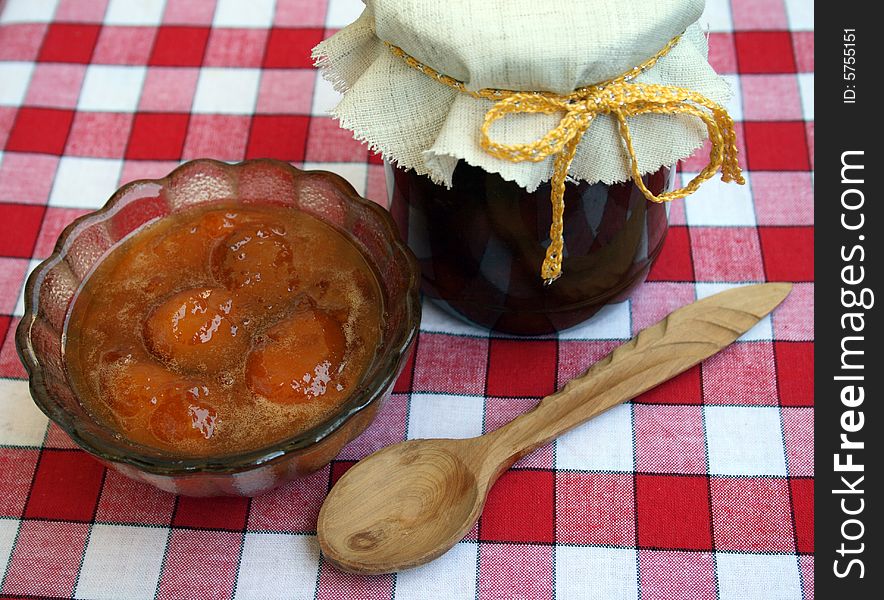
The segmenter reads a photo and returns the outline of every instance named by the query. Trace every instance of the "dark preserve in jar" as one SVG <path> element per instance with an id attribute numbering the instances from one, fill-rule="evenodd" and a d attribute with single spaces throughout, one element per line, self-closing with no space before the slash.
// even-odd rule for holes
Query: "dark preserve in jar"
<path id="1" fill-rule="evenodd" d="M 660 252 L 668 227 L 666 204 L 649 202 L 632 181 L 610 185 L 567 182 L 565 189 L 564 235 L 565 247 L 562 276 L 550 285 L 544 285 L 540 273 L 551 225 L 550 186 L 547 182 L 532 192 L 461 160 L 454 172 L 451 190 L 412 170 L 388 169 L 388 188 L 391 194 L 390 209 L 402 235 L 417 256 L 423 273 L 422 290 L 427 296 L 465 319 L 496 331 L 522 335 L 548 334 L 569 328 L 591 317 L 606 304 L 622 301 L 644 279 Z M 675 170 L 665 167 L 642 178 L 653 195 L 672 189 Z"/>

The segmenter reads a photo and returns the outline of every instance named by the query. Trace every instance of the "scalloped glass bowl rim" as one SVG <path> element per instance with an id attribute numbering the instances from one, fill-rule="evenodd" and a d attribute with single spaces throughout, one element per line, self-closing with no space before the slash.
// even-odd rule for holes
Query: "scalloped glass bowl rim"
<path id="1" fill-rule="evenodd" d="M 83 449 L 103 460 L 130 465 L 142 471 L 165 476 L 178 476 L 203 472 L 220 474 L 247 471 L 309 448 L 319 443 L 336 431 L 349 419 L 382 397 L 393 385 L 401 364 L 419 329 L 420 317 L 420 271 L 413 254 L 401 238 L 389 212 L 377 204 L 360 196 L 345 179 L 332 172 L 320 170 L 301 170 L 285 162 L 272 159 L 254 159 L 231 164 L 211 159 L 197 159 L 183 163 L 163 178 L 135 180 L 120 187 L 100 209 L 81 216 L 68 225 L 59 236 L 52 254 L 38 265 L 28 278 L 25 288 L 25 310 L 16 332 L 16 345 L 19 356 L 27 371 L 31 396 L 39 408 Z M 213 457 L 182 457 L 125 440 L 118 432 L 96 420 L 92 424 L 108 434 L 108 439 L 100 439 L 94 434 L 79 427 L 75 418 L 52 397 L 45 385 L 41 366 L 29 332 L 37 320 L 38 291 L 47 273 L 64 259 L 77 236 L 90 226 L 110 218 L 120 209 L 145 197 L 129 197 L 130 191 L 139 186 L 154 184 L 165 188 L 176 175 L 199 164 L 204 164 L 227 171 L 260 164 L 286 169 L 296 176 L 321 175 L 330 178 L 349 200 L 368 208 L 383 225 L 387 238 L 398 255 L 394 260 L 402 263 L 409 273 L 405 325 L 383 351 L 383 361 L 376 370 L 380 376 L 370 381 L 362 381 L 358 391 L 335 413 L 325 421 L 298 435 L 256 450 Z M 164 217 L 144 221 L 133 232 Z M 66 322 L 74 303 L 66 311 Z M 94 263 L 99 265 L 106 253 Z"/>

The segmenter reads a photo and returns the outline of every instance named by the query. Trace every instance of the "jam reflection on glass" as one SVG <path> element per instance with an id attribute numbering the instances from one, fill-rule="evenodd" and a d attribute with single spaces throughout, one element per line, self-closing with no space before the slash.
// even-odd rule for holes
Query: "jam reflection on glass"
<path id="1" fill-rule="evenodd" d="M 567 182 L 565 192 L 564 232 L 565 248 L 562 277 L 547 287 L 539 276 L 551 225 L 550 187 L 547 182 L 532 193 L 483 169 L 460 162 L 455 170 L 451 190 L 434 183 L 426 176 L 387 166 L 390 208 L 403 236 L 417 256 L 422 270 L 422 292 L 439 304 L 465 319 L 497 331 L 532 336 L 560 331 L 588 319 L 606 304 L 622 301 L 645 277 L 660 251 L 668 228 L 666 204 L 650 203 L 632 181 L 610 185 Z M 656 194 L 673 188 L 674 169 L 665 167 L 644 177 L 645 185 Z"/>

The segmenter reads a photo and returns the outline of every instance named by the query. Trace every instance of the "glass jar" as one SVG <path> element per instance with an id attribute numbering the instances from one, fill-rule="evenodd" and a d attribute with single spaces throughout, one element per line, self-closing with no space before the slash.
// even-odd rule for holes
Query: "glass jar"
<path id="1" fill-rule="evenodd" d="M 545 286 L 540 275 L 551 224 L 550 186 L 547 182 L 531 193 L 514 183 L 461 161 L 454 171 L 452 189 L 433 183 L 428 177 L 386 165 L 391 211 L 402 235 L 417 256 L 422 272 L 422 293 L 458 316 L 495 331 L 523 335 L 548 334 L 569 328 L 589 318 L 607 304 L 624 300 L 634 287 L 643 282 L 661 250 L 668 227 L 668 205 L 649 202 L 632 181 L 612 185 L 567 182 L 565 192 L 564 234 L 565 246 L 562 277 Z M 666 167 L 644 177 L 645 184 L 655 195 L 673 188 L 675 169 Z"/>

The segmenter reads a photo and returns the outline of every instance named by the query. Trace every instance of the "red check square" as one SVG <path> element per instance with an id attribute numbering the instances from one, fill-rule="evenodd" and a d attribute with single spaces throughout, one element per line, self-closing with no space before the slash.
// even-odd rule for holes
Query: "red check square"
<path id="1" fill-rule="evenodd" d="M 21 258 L 12 258 L 0 256 L 0 314 L 12 314 L 16 305 L 20 290 L 22 289 L 27 271 L 29 266 L 29 260 Z M 4 324 L 8 326 L 8 317 Z"/>
<path id="2" fill-rule="evenodd" d="M 471 394 L 480 395 L 484 393 L 488 352 L 488 340 L 483 338 L 474 338 L 458 337 L 442 334 L 422 333 L 419 338 L 416 353 L 416 366 L 413 385 L 414 391 Z"/>
<path id="3" fill-rule="evenodd" d="M 758 235 L 755 227 L 691 227 L 690 232 L 691 249 L 697 281 L 733 282 L 764 281 L 764 276 Z"/>
<path id="4" fill-rule="evenodd" d="M 797 542 L 797 551 L 804 553 L 814 553 L 814 482 L 813 478 L 789 479 L 792 498 L 792 505 L 795 518 L 795 526 Z M 845 502 L 849 510 L 854 511 L 858 509 L 858 502 L 851 502 L 849 500 Z"/>
<path id="5" fill-rule="evenodd" d="M 152 27 L 144 27 L 111 26 L 103 28 L 99 37 L 92 60 L 92 64 L 139 65 L 146 65 L 150 56 L 157 30 Z"/>
<path id="6" fill-rule="evenodd" d="M 87 209 L 74 209 L 54 207 L 47 207 L 42 223 L 40 231 L 33 253 L 33 258 L 45 259 L 52 253 L 59 236 L 65 227 L 75 219 L 90 211 Z"/>
<path id="7" fill-rule="evenodd" d="M 15 337 L 14 333 L 21 319 L 18 317 L 13 317 L 10 321 L 7 327 L 7 334 L 0 349 L 0 377 L 15 379 L 27 379 L 28 375 L 25 371 L 17 352 L 14 339 Z"/>
<path id="8" fill-rule="evenodd" d="M 43 154 L 7 153 L 0 164 L 0 201 L 33 204 L 46 204 L 54 179 L 59 160 L 57 157 Z"/>
<path id="9" fill-rule="evenodd" d="M 326 467 L 305 477 L 299 477 L 293 481 L 252 499 L 248 515 L 248 530 L 287 532 L 315 532 L 318 513 L 326 494 L 331 468 Z"/>
<path id="10" fill-rule="evenodd" d="M 709 44 L 709 51 L 708 58 L 709 62 L 715 71 L 720 74 L 732 74 L 738 72 L 735 47 L 733 34 L 722 32 L 711 32 L 708 34 Z"/>
<path id="11" fill-rule="evenodd" d="M 9 594 L 19 594 L 31 596 L 72 597 L 79 569 L 85 549 L 89 528 L 88 524 L 47 521 L 23 521 L 6 571 L 2 592 Z"/>
<path id="12" fill-rule="evenodd" d="M 669 406 L 635 405 L 634 410 L 634 418 L 637 470 L 644 472 L 701 474 L 706 472 L 706 454 L 702 408 L 698 406 Z"/>
<path id="13" fill-rule="evenodd" d="M 557 381 L 566 382 L 581 374 L 587 369 L 620 345 L 617 341 L 574 341 L 564 340 L 559 342 L 558 355 L 558 372 Z"/>
<path id="14" fill-rule="evenodd" d="M 616 546 L 633 546 L 635 542 L 635 507 L 632 476 L 624 474 L 564 472 L 557 472 L 556 477 L 556 515 L 557 541 L 562 543 Z"/>
<path id="15" fill-rule="evenodd" d="M 375 451 L 392 444 L 402 441 L 406 438 L 406 430 L 408 406 L 408 397 L 404 394 L 393 393 L 383 404 L 374 420 L 363 433 L 344 447 L 338 456 L 343 459 L 360 459 Z"/>
<path id="16" fill-rule="evenodd" d="M 184 142 L 189 118 L 188 114 L 170 114 L 136 113 L 126 153 L 128 159 L 178 160 L 182 155 Z"/>
<path id="17" fill-rule="evenodd" d="M 744 404 L 773 406 L 777 404 L 778 398 L 773 345 L 769 342 L 738 342 L 709 358 L 701 364 L 704 398 L 706 405 L 726 405 L 738 403 Z"/>
<path id="18" fill-rule="evenodd" d="M 765 0 L 731 0 L 731 10 L 733 23 L 735 30 L 763 30 L 768 29 L 787 30 L 789 25 L 784 3 L 772 2 Z"/>
<path id="19" fill-rule="evenodd" d="M 775 122 L 746 121 L 744 125 L 746 145 L 746 156 L 748 168 L 752 170 L 771 171 L 804 171 L 809 169 L 809 153 L 804 123 L 799 121 Z"/>
<path id="20" fill-rule="evenodd" d="M 794 536 L 792 528 L 788 482 L 784 479 L 754 478 L 728 478 L 714 477 L 711 481 L 715 544 L 717 550 L 760 552 L 794 552 Z"/>
<path id="21" fill-rule="evenodd" d="M 767 279 L 771 281 L 814 281 L 814 227 L 760 227 L 759 232 Z"/>
<path id="22" fill-rule="evenodd" d="M 796 32 L 792 32 L 792 41 L 795 54 L 796 65 L 798 72 L 805 73 L 813 73 L 815 65 L 814 60 L 814 32 L 810 31 L 800 31 Z"/>
<path id="23" fill-rule="evenodd" d="M 309 114 L 311 109 L 316 73 L 311 69 L 262 70 L 257 103 L 256 112 L 260 114 Z M 332 120 L 324 119 L 313 119 L 311 124 Z"/>
<path id="24" fill-rule="evenodd" d="M 45 206 L 39 205 L 0 204 L 0 256 L 30 258 L 37 238 L 45 210 Z"/>
<path id="25" fill-rule="evenodd" d="M 693 266 L 691 260 L 691 250 L 687 227 L 677 226 L 670 227 L 662 249 L 656 261 L 650 270 L 647 281 L 692 281 L 694 277 Z"/>
<path id="26" fill-rule="evenodd" d="M 242 533 L 175 529 L 170 536 L 164 565 L 157 591 L 157 597 L 165 599 L 180 598 L 232 597 L 242 542 Z"/>
<path id="27" fill-rule="evenodd" d="M 104 467 L 89 455 L 79 451 L 45 450 L 41 454 L 24 517 L 87 522 L 92 520 L 100 491 L 104 474 Z"/>
<path id="28" fill-rule="evenodd" d="M 10 151 L 29 152 L 53 154 L 61 154 L 64 147 L 73 117 L 73 111 L 45 108 L 36 108 L 24 107 L 19 110 L 7 142 L 6 149 Z"/>
<path id="29" fill-rule="evenodd" d="M 478 585 L 478 600 L 497 600 L 505 598 L 553 598 L 553 547 L 516 544 L 483 544 L 479 546 Z"/>
<path id="30" fill-rule="evenodd" d="M 125 524 L 129 523 L 162 526 L 168 526 L 171 521 L 176 497 L 145 483 L 137 482 L 109 468 L 106 474 L 103 488 L 96 513 L 96 521 Z"/>
<path id="31" fill-rule="evenodd" d="M 108 0 L 61 0 L 52 18 L 57 21 L 90 22 L 102 22 L 107 8 Z"/>
<path id="32" fill-rule="evenodd" d="M 813 440 L 814 424 L 813 411 L 812 407 L 800 408 L 784 408 L 780 409 L 782 413 L 783 433 L 789 475 L 797 476 L 814 476 L 814 447 Z"/>
<path id="33" fill-rule="evenodd" d="M 216 28 L 211 31 L 208 41 L 204 64 L 205 66 L 228 67 L 260 67 L 268 34 L 267 30 L 259 29 L 240 29 Z"/>
<path id="34" fill-rule="evenodd" d="M 312 48 L 323 39 L 324 33 L 323 29 L 281 28 L 273 28 L 270 32 L 263 67 L 268 68 L 309 68 L 313 66 L 311 55 Z"/>
<path id="35" fill-rule="evenodd" d="M 694 283 L 647 282 L 635 290 L 630 298 L 630 303 L 632 314 L 632 330 L 634 334 L 658 322 L 671 312 L 694 301 L 695 297 Z"/>
<path id="36" fill-rule="evenodd" d="M 640 550 L 639 555 L 641 599 L 646 600 L 717 600 L 713 554 L 707 553 L 669 551 Z"/>
<path id="37" fill-rule="evenodd" d="M 203 27 L 162 26 L 158 29 L 148 64 L 155 66 L 202 66 L 204 55 L 210 29 Z"/>
<path id="38" fill-rule="evenodd" d="M 0 28 L 0 60 L 7 61 L 25 61 L 30 62 L 36 59 L 46 31 L 48 27 L 46 24 L 28 23 L 5 23 Z"/>
<path id="39" fill-rule="evenodd" d="M 241 497 L 196 498 L 184 496 L 180 496 L 175 510 L 172 525 L 178 527 L 185 527 L 207 529 L 218 529 L 238 531 L 242 530 L 245 526 L 249 505 L 249 499 Z"/>
<path id="40" fill-rule="evenodd" d="M 192 106 L 194 96 L 199 75 L 199 69 L 193 68 L 151 67 L 147 71 L 139 103 L 139 110 L 149 112 L 189 112 Z"/>
<path id="41" fill-rule="evenodd" d="M 243 159 L 250 125 L 250 117 L 246 116 L 203 114 L 193 114 L 190 119 L 183 154 L 184 159 L 200 158 L 208 156 L 219 160 L 230 161 L 238 161 Z"/>
<path id="42" fill-rule="evenodd" d="M 38 63 L 35 68 L 30 81 L 24 105 L 57 108 L 74 108 L 77 104 L 86 70 L 85 65 L 73 64 L 44 64 Z"/>
<path id="43" fill-rule="evenodd" d="M 10 107 L 0 106 L 0 148 L 4 148 L 14 123 L 17 112 L 16 108 Z"/>
<path id="44" fill-rule="evenodd" d="M 300 162 L 304 160 L 304 156 L 309 116 L 255 115 L 253 119 L 246 154 L 247 158 L 258 158 L 262 157 L 271 158 L 293 162 Z"/>
<path id="45" fill-rule="evenodd" d="M 39 454 L 38 449 L 6 447 L 0 449 L 0 491 L 0 516 L 17 518 L 21 517 L 28 495 L 35 467 Z M 5 328 L 8 324 L 9 317 L 0 317 L 0 340 L 5 334 Z"/>
<path id="46" fill-rule="evenodd" d="M 398 394 L 406 394 L 411 392 L 412 388 L 412 383 L 414 372 L 414 368 L 415 352 L 412 350 L 409 354 L 407 359 L 398 378 L 394 385 L 393 393 Z"/>
<path id="47" fill-rule="evenodd" d="M 638 543 L 640 547 L 652 549 L 673 549 L 712 550 L 709 507 L 709 491 L 706 477 L 693 476 L 637 475 L 636 480 L 638 536 Z"/>
<path id="48" fill-rule="evenodd" d="M 133 120 L 133 115 L 126 113 L 104 112 L 77 112 L 72 125 L 65 152 L 67 155 L 108 158 L 121 158 L 124 154 Z"/>
<path id="49" fill-rule="evenodd" d="M 312 162 L 366 162 L 368 154 L 367 146 L 361 142 L 355 139 L 352 132 L 341 127 L 337 121 L 329 118 L 312 118 L 308 130 L 305 160 Z"/>
<path id="50" fill-rule="evenodd" d="M 504 339 L 491 339 L 489 347 L 487 382 L 487 395 L 494 396 L 542 397 L 554 392 L 556 387 L 557 344 L 555 340 L 542 340 L 535 341 Z"/>
<path id="51" fill-rule="evenodd" d="M 790 33 L 786 31 L 744 31 L 735 33 L 735 42 L 740 73 L 794 73 L 796 69 Z"/>
<path id="52" fill-rule="evenodd" d="M 490 492 L 479 525 L 479 540 L 536 543 L 551 543 L 555 540 L 554 499 L 554 473 L 549 470 L 510 470 L 503 474 Z"/>
<path id="53" fill-rule="evenodd" d="M 809 342 L 775 342 L 775 350 L 780 403 L 784 406 L 814 406 L 814 344 Z"/>
<path id="54" fill-rule="evenodd" d="M 740 76 L 740 84 L 742 95 L 744 119 L 749 121 L 802 120 L 803 113 L 797 77 L 793 74 L 760 74 L 752 75 L 748 74 Z"/>
<path id="55" fill-rule="evenodd" d="M 213 16 L 216 6 L 216 0 L 166 0 L 165 9 L 163 16 L 163 22 L 167 24 L 208 25 L 212 24 Z"/>
<path id="56" fill-rule="evenodd" d="M 648 404 L 703 404 L 703 397 L 701 379 L 701 369 L 698 365 L 642 394 L 635 399 L 636 402 Z"/>
<path id="57" fill-rule="evenodd" d="M 48 28 L 41 47 L 38 60 L 42 62 L 63 62 L 88 63 L 92 57 L 100 29 L 100 25 L 64 23 L 51 23 Z"/>

